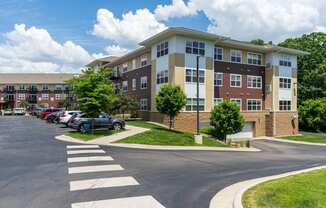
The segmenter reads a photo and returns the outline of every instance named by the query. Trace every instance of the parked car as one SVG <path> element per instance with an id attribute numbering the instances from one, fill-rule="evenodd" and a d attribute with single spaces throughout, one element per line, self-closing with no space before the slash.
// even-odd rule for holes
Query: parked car
<path id="1" fill-rule="evenodd" d="M 6 115 L 13 115 L 13 113 L 12 109 L 5 109 L 3 114 Z"/>
<path id="2" fill-rule="evenodd" d="M 64 111 L 63 115 L 60 116 L 59 121 L 60 124 L 64 124 L 64 125 L 68 126 L 68 122 L 72 116 L 76 115 L 77 114 L 81 113 L 81 111 Z"/>
<path id="3" fill-rule="evenodd" d="M 117 130 L 121 130 L 125 127 L 125 123 L 122 119 L 114 118 L 105 113 L 102 112 L 97 118 L 91 118 L 85 114 L 83 114 L 78 117 L 74 118 L 74 120 L 72 123 L 71 127 L 76 130 L 85 133 L 91 131 L 94 127 L 94 129 L 105 128 Z"/>
<path id="4" fill-rule="evenodd" d="M 49 109 L 45 109 L 41 111 L 40 116 L 39 118 L 43 119 L 47 119 L 45 118 L 50 114 L 55 112 L 62 111 L 62 109 L 56 108 L 51 108 Z"/>
<path id="5" fill-rule="evenodd" d="M 45 118 L 48 123 L 59 123 L 59 121 L 60 115 L 61 117 L 64 113 L 64 111 L 57 111 L 59 112 L 54 112 L 46 116 Z"/>
<path id="6" fill-rule="evenodd" d="M 15 115 L 25 115 L 26 111 L 24 108 L 14 108 L 13 113 Z"/>
<path id="7" fill-rule="evenodd" d="M 42 109 L 35 108 L 29 111 L 32 116 L 35 116 L 39 118 L 40 116 L 40 112 L 41 114 Z"/>
<path id="8" fill-rule="evenodd" d="M 78 120 L 82 117 L 84 116 L 86 117 L 84 113 L 79 113 L 72 115 L 69 119 L 67 123 L 67 125 L 69 128 L 73 128 L 73 127 L 77 121 Z"/>

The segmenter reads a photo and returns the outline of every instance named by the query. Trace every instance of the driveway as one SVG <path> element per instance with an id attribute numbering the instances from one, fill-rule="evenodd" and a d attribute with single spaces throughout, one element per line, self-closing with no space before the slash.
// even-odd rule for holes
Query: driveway
<path id="1" fill-rule="evenodd" d="M 36 208 L 40 207 L 57 208 L 69 207 L 73 204 L 93 201 L 104 200 L 111 205 L 126 202 L 134 204 L 142 200 L 153 204 L 153 207 L 180 208 L 207 208 L 210 200 L 219 190 L 238 181 L 281 173 L 321 165 L 326 165 L 326 147 L 310 146 L 281 143 L 270 141 L 254 141 L 253 145 L 263 151 L 255 153 L 245 152 L 216 152 L 194 151 L 158 151 L 120 148 L 103 146 L 96 148 L 97 152 L 89 152 L 67 155 L 67 145 L 73 146 L 77 144 L 70 144 L 52 139 L 56 135 L 66 130 L 53 125 L 49 125 L 39 119 L 20 117 L 0 117 L 0 207 L 20 208 L 25 207 Z M 91 156 L 109 157 L 113 160 L 90 162 L 67 163 L 67 158 L 88 157 Z M 95 179 L 102 182 L 89 187 L 70 191 L 69 182 L 76 182 L 80 185 L 87 180 L 92 184 Z M 109 169 L 90 173 L 77 172 L 81 166 L 92 166 L 98 165 Z M 68 168 L 78 170 L 73 174 L 68 174 Z M 109 170 L 113 164 L 116 171 Z M 77 150 L 84 150 L 80 147 L 76 146 Z M 119 200 L 111 200 L 123 198 Z"/>

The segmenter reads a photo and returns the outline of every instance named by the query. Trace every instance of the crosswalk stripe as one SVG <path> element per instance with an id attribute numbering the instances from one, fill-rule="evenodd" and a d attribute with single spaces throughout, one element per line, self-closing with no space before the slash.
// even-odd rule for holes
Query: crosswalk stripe
<path id="1" fill-rule="evenodd" d="M 88 166 L 72 167 L 68 168 L 68 173 L 71 174 L 82 173 L 99 172 L 110 171 L 114 171 L 125 170 L 119 165 L 100 165 L 96 166 Z"/>
<path id="2" fill-rule="evenodd" d="M 148 195 L 148 196 L 129 197 L 125 198 L 121 198 L 105 200 L 95 201 L 85 202 L 75 203 L 71 204 L 71 208 L 166 208 L 158 202 L 154 197 Z"/>
<path id="3" fill-rule="evenodd" d="M 79 157 L 67 158 L 67 162 L 70 163 L 78 162 L 82 162 L 99 161 L 113 161 L 113 158 L 109 156 L 93 156 L 91 157 Z"/>
<path id="4" fill-rule="evenodd" d="M 97 149 L 99 150 L 71 150 L 67 151 L 68 156 L 69 155 L 76 154 L 91 153 L 106 153 L 101 149 Z"/>
<path id="5" fill-rule="evenodd" d="M 67 145 L 67 149 L 80 149 L 95 148 L 99 148 L 99 145 Z"/>
<path id="6" fill-rule="evenodd" d="M 70 184 L 70 191 L 84 190 L 89 189 L 108 188 L 113 187 L 117 187 L 128 186 L 139 185 L 139 183 L 132 177 L 128 177 L 119 177 L 105 178 L 93 179 L 85 180 L 71 181 Z"/>

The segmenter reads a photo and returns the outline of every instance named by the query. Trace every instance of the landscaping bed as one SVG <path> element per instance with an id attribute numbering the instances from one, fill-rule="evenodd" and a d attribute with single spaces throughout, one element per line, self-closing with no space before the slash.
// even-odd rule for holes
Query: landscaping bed
<path id="1" fill-rule="evenodd" d="M 326 145 L 326 137 L 318 136 L 319 135 L 308 134 L 304 134 L 306 135 L 298 136 L 293 136 L 281 137 L 279 138 L 288 140 L 304 142 L 317 143 L 325 143 Z"/>
<path id="2" fill-rule="evenodd" d="M 93 134 L 92 132 L 87 133 L 83 133 L 76 131 L 71 131 L 64 134 L 70 137 L 84 141 L 89 141 L 98 138 L 108 136 L 121 132 L 121 130 L 119 131 L 114 130 L 110 130 L 104 129 L 106 130 L 95 130 Z"/>
<path id="3" fill-rule="evenodd" d="M 244 208 L 308 208 L 326 208 L 326 169 L 301 174 L 263 183 L 246 191 L 242 199 Z"/>
<path id="4" fill-rule="evenodd" d="M 115 142 L 116 143 L 126 143 L 141 144 L 154 145 L 177 146 L 198 146 L 221 147 L 229 147 L 229 146 L 218 141 L 214 139 L 206 137 L 203 138 L 203 145 L 195 144 L 194 139 L 194 135 L 191 133 L 172 130 L 153 124 L 148 123 L 144 121 L 127 121 L 127 125 L 131 125 L 151 129 L 149 131 L 129 137 Z"/>

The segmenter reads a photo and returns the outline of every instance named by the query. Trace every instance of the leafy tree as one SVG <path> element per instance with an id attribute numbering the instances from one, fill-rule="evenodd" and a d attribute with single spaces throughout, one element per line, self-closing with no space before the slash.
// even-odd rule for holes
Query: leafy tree
<path id="1" fill-rule="evenodd" d="M 320 99 L 313 99 L 304 101 L 302 105 L 298 108 L 299 114 L 299 118 L 300 128 L 304 130 L 313 131 L 319 131 L 326 132 L 326 98 L 322 98 Z"/>
<path id="2" fill-rule="evenodd" d="M 265 45 L 265 41 L 261 39 L 253 39 L 255 40 L 251 40 L 250 43 L 257 45 Z"/>
<path id="3" fill-rule="evenodd" d="M 187 101 L 186 96 L 180 87 L 169 84 L 164 84 L 166 85 L 162 85 L 160 90 L 156 96 L 156 107 L 159 112 L 163 114 L 166 114 L 169 118 L 169 126 L 170 130 L 172 128 L 172 124 L 174 120 L 175 116 L 177 116 L 180 111 L 183 107 L 185 107 Z"/>
<path id="4" fill-rule="evenodd" d="M 239 106 L 235 103 L 231 101 L 227 100 L 226 100 L 221 103 L 220 104 L 215 106 L 211 113 L 210 124 L 214 128 L 213 133 L 216 137 L 224 140 L 225 141 L 228 134 L 234 134 L 240 132 L 244 126 L 244 119 L 240 112 L 240 110 Z"/>
<path id="5" fill-rule="evenodd" d="M 134 98 L 121 94 L 122 95 L 118 96 L 117 102 L 113 105 L 115 109 L 119 109 L 119 112 L 122 113 L 123 119 L 125 113 L 128 112 L 131 114 L 136 114 L 133 112 L 135 112 L 138 106 L 138 105 Z"/>
<path id="6" fill-rule="evenodd" d="M 301 37 L 297 38 L 290 38 L 279 44 L 280 46 L 297 49 L 305 51 L 310 52 L 310 55 L 306 56 L 302 56 L 298 57 L 298 101 L 299 105 L 306 100 L 310 99 L 326 97 L 326 37 L 326 33 L 316 32 L 310 34 L 306 34 Z"/>

